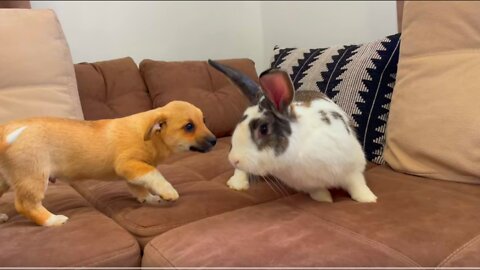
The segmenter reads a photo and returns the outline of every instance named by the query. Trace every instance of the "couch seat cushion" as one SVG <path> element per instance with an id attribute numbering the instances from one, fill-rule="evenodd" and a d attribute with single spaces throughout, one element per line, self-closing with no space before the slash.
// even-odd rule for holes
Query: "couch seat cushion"
<path id="1" fill-rule="evenodd" d="M 233 173 L 233 169 L 227 160 L 227 156 L 230 146 L 230 137 L 219 138 L 217 145 L 211 152 L 203 154 L 195 153 L 184 153 L 170 158 L 158 167 L 160 171 L 174 186 L 179 192 L 180 196 L 179 200 L 173 203 L 155 205 L 141 204 L 130 194 L 124 181 L 105 182 L 93 180 L 77 182 L 72 185 L 98 209 L 112 218 L 129 231 L 144 245 L 154 237 L 176 227 L 208 217 L 282 197 L 294 192 L 277 183 L 269 184 L 262 181 L 255 181 L 247 192 L 241 192 L 229 189 L 226 182 Z"/>
<path id="2" fill-rule="evenodd" d="M 74 267 L 78 266 L 91 267 L 138 266 L 140 262 L 140 250 L 138 244 L 133 237 L 116 223 L 93 208 L 70 186 L 58 182 L 49 186 L 44 203 L 46 208 L 57 214 L 62 214 L 69 217 L 68 222 L 62 226 L 49 228 L 35 225 L 24 217 L 16 214 L 13 203 L 14 192 L 5 193 L 0 200 L 0 212 L 6 213 L 11 217 L 6 223 L 0 224 L 0 266 L 7 267 Z"/>
<path id="3" fill-rule="evenodd" d="M 472 185 L 429 180 L 397 173 L 383 166 L 378 166 L 366 172 L 368 183 L 379 198 L 377 204 L 363 204 L 352 201 L 345 193 L 335 193 L 333 204 L 315 202 L 303 194 L 296 194 L 279 200 L 241 209 L 192 223 L 168 232 L 151 240 L 144 250 L 143 266 L 336 266 L 352 267 L 395 266 L 425 267 L 444 266 L 479 266 L 480 257 L 476 256 L 480 251 L 480 187 Z"/>

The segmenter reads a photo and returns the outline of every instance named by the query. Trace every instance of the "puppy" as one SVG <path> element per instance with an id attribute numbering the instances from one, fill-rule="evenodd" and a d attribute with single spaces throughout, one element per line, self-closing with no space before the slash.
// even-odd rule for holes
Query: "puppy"
<path id="1" fill-rule="evenodd" d="M 175 201 L 179 196 L 177 192 L 155 167 L 159 162 L 173 153 L 190 150 L 192 151 L 207 152 L 216 144 L 216 138 L 205 125 L 202 111 L 188 102 L 174 101 L 163 107 L 118 119 L 93 121 L 84 121 L 55 118 L 36 118 L 14 121 L 0 127 L 0 196 L 12 187 L 15 193 L 15 209 L 38 225 L 55 226 L 65 223 L 69 219 L 65 216 L 52 214 L 41 204 L 50 178 L 68 181 L 87 179 L 114 180 L 120 178 L 125 179 L 132 194 L 141 202 L 160 201 L 158 200 Z M 6 221 L 8 217 L 4 214 L 0 214 L 0 222 Z"/>

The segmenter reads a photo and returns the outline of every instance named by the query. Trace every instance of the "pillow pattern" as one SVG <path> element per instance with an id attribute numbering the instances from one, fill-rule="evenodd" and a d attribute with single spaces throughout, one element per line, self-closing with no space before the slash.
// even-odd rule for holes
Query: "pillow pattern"
<path id="1" fill-rule="evenodd" d="M 383 153 L 385 142 L 385 133 L 391 99 L 396 77 L 400 39 L 400 33 L 375 41 L 358 45 L 341 45 L 328 48 L 275 48 L 271 67 L 283 69 L 288 72 L 297 91 L 314 90 L 323 92 L 349 114 L 356 129 L 358 138 L 364 149 L 367 160 L 379 164 L 384 164 Z"/>

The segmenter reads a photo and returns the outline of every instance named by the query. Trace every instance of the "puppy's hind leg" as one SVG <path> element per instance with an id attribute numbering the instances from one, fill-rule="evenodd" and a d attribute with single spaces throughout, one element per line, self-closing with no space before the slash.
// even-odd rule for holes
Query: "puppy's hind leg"
<path id="1" fill-rule="evenodd" d="M 8 183 L 3 179 L 0 176 L 0 197 L 6 192 L 8 191 L 10 187 Z M 8 216 L 6 214 L 2 213 L 0 213 L 0 223 L 3 223 L 7 221 L 8 220 Z"/>
<path id="2" fill-rule="evenodd" d="M 17 211 L 37 224 L 44 226 L 58 226 L 63 224 L 69 219 L 66 216 L 53 214 L 45 208 L 42 204 L 46 187 L 48 181 L 42 177 L 35 178 L 25 178 L 14 180 L 15 200 L 15 206 Z"/>
<path id="3" fill-rule="evenodd" d="M 161 200 L 160 196 L 151 194 L 148 189 L 142 186 L 129 183 L 127 183 L 129 189 L 132 194 L 140 203 L 144 203 L 155 204 L 159 203 Z"/>

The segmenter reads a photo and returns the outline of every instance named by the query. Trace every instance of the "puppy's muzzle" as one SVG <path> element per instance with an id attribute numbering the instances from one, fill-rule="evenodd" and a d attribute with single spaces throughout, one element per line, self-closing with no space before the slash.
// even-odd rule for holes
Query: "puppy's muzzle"
<path id="1" fill-rule="evenodd" d="M 215 136 L 210 136 L 205 138 L 202 140 L 203 141 L 197 142 L 197 144 L 190 147 L 190 150 L 193 151 L 204 153 L 210 151 L 216 144 L 217 140 Z"/>

